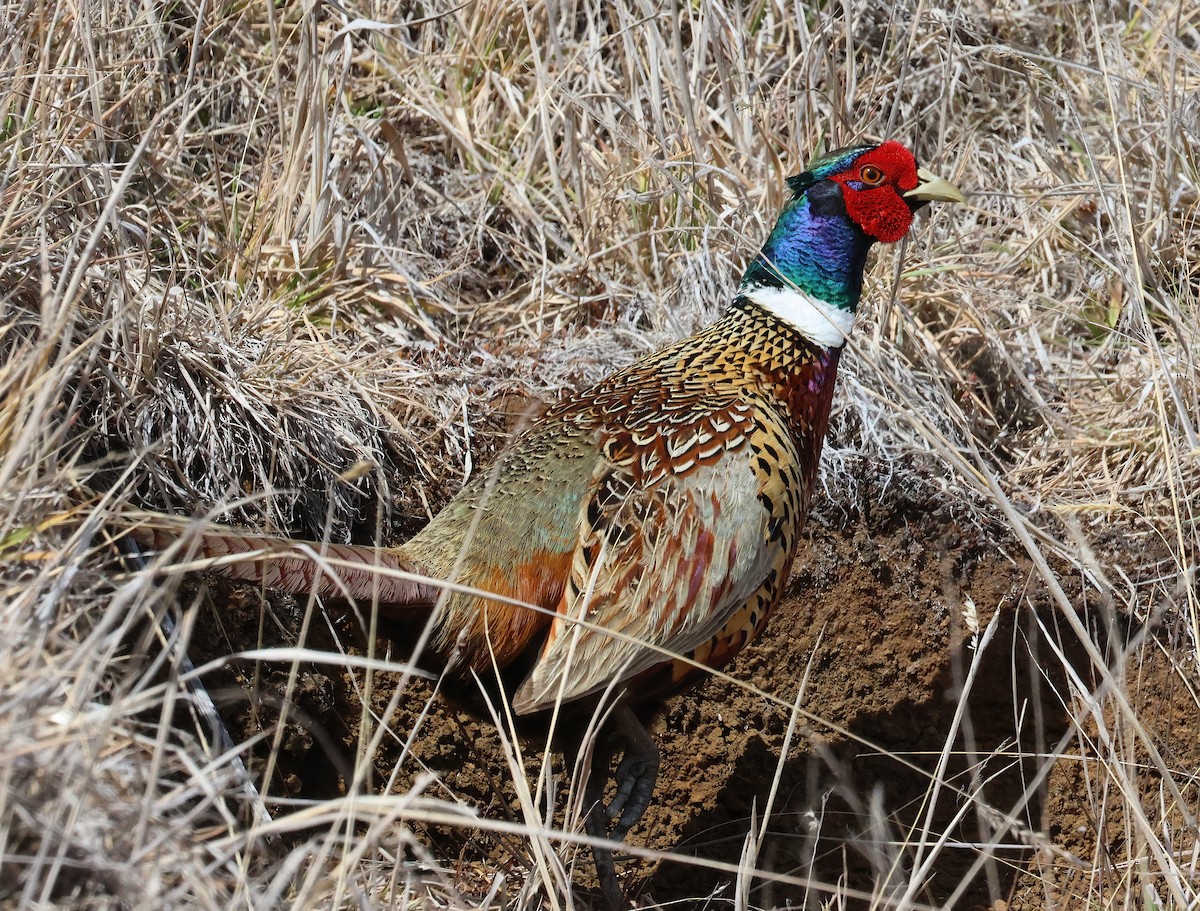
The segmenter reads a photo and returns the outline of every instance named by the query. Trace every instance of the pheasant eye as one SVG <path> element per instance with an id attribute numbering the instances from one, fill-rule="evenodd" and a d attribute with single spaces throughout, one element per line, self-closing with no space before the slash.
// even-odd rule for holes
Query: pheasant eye
<path id="1" fill-rule="evenodd" d="M 885 180 L 885 176 L 881 169 L 873 165 L 866 165 L 861 168 L 859 176 L 861 181 L 871 186 L 876 186 L 880 184 Z"/>

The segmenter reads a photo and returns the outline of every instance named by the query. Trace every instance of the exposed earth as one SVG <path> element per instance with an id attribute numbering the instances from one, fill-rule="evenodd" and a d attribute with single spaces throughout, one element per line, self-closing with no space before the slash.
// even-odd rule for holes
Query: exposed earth
<path id="1" fill-rule="evenodd" d="M 970 846 L 990 838 L 992 820 L 1016 807 L 1019 823 L 954 904 L 960 908 L 1042 908 L 1084 889 L 1081 868 L 1096 864 L 1093 808 L 1096 770 L 1078 759 L 1060 761 L 1040 784 L 1034 779 L 1068 727 L 1064 666 L 1047 641 L 1048 630 L 1082 680 L 1092 685 L 1089 664 L 1018 547 L 999 530 L 973 527 L 935 497 L 894 482 L 885 489 L 862 490 L 866 511 L 828 504 L 813 521 L 786 600 L 761 639 L 741 654 L 728 673 L 754 690 L 716 679 L 670 702 L 654 730 L 664 755 L 654 803 L 628 840 L 634 844 L 738 864 L 752 813 L 760 816 L 779 770 L 777 794 L 757 863 L 768 871 L 872 893 L 904 881 L 913 862 L 913 842 L 928 811 L 929 777 L 941 759 L 975 652 L 971 604 L 980 631 L 999 610 L 996 630 L 980 659 L 951 750 L 929 829 L 933 838 L 949 830 L 951 844 L 941 850 L 920 899 L 936 905 L 951 897 L 978 855 Z M 414 681 L 398 702 L 389 736 L 375 755 L 373 788 L 405 793 L 424 769 L 439 773 L 431 795 L 456 798 L 494 818 L 522 818 L 494 726 L 435 702 L 394 779 L 395 764 L 432 691 L 425 681 Z M 270 793 L 319 798 L 344 794 L 358 740 L 363 677 L 315 666 L 300 674 Z M 257 645 L 261 627 L 267 644 L 292 644 L 304 606 L 274 595 L 264 624 L 256 590 L 212 580 L 192 649 L 203 660 Z M 1200 730 L 1171 689 L 1182 685 L 1161 652 L 1170 650 L 1169 629 L 1159 629 L 1165 648 L 1140 650 L 1160 657 L 1129 668 L 1134 698 L 1160 707 L 1159 743 L 1169 767 L 1200 770 Z M 519 838 L 460 828 L 431 828 L 417 834 L 465 889 L 476 876 L 482 892 L 497 868 L 520 881 L 527 855 Z M 624 888 L 647 904 L 731 894 L 733 876 L 706 867 L 625 857 L 619 862 Z M 253 667 L 232 668 L 209 679 L 236 737 L 251 737 L 277 718 L 288 676 L 287 665 L 270 669 L 255 684 Z M 827 895 L 796 884 L 758 881 L 750 895 L 751 906 L 813 905 Z M 334 648 L 334 639 L 364 647 L 357 623 L 349 614 L 310 623 L 309 646 Z M 818 721 L 800 719 L 790 751 L 780 765 L 789 712 L 754 691 L 761 690 L 789 705 L 797 699 Z M 376 677 L 372 708 L 384 713 L 396 685 L 385 675 Z M 1118 622 L 1103 640 L 1113 649 L 1140 630 Z M 970 804 L 958 823 L 951 821 L 980 787 L 988 810 Z M 586 890 L 592 866 L 581 860 L 576 879 Z M 540 749 L 530 749 L 526 772 L 536 778 Z M 1063 581 L 1074 604 L 1083 597 L 1068 575 Z M 1060 751 L 1080 756 L 1078 735 Z M 1144 796 L 1154 813 L 1151 775 Z M 1122 825 L 1118 812 L 1101 825 Z"/>

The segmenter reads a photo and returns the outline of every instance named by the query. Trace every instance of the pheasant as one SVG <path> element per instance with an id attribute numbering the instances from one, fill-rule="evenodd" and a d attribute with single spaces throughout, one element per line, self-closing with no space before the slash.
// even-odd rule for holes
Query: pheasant
<path id="1" fill-rule="evenodd" d="M 373 604 L 380 617 L 398 624 L 394 636 L 422 643 L 417 661 L 470 688 L 493 679 L 516 715 L 544 725 L 555 714 L 555 743 L 584 762 L 583 731 L 591 718 L 602 718 L 585 787 L 585 827 L 590 836 L 620 841 L 650 805 L 660 758 L 646 724 L 666 699 L 727 662 L 762 631 L 786 585 L 813 490 L 842 348 L 853 325 L 868 251 L 874 242 L 897 242 L 909 232 L 915 212 L 930 201 L 963 202 L 959 189 L 920 167 L 904 145 L 891 141 L 845 148 L 817 158 L 787 183 L 792 193 L 760 253 L 749 263 L 728 313 L 705 329 L 617 371 L 590 388 L 565 396 L 473 479 L 421 532 L 400 547 L 379 548 L 313 544 L 234 531 L 202 534 L 195 546 L 221 573 L 276 589 Z M 600 889 L 612 908 L 624 904 L 609 847 L 593 848 Z M 140 543 L 162 549 L 179 533 L 148 525 L 133 533 Z M 602 803 L 616 749 L 621 751 L 612 802 Z"/>

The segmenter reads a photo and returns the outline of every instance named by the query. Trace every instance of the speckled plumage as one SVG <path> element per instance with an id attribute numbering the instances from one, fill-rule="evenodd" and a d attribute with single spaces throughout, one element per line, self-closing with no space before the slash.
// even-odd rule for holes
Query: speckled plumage
<path id="1" fill-rule="evenodd" d="M 818 160 L 789 184 L 794 193 L 759 255 L 748 265 L 737 300 L 719 322 L 563 399 L 524 433 L 411 540 L 396 548 L 331 547 L 235 533 L 204 535 L 200 548 L 211 557 L 258 553 L 262 560 L 225 560 L 225 572 L 285 589 L 375 603 L 383 616 L 432 621 L 432 634 L 422 660 L 461 680 L 490 678 L 497 667 L 515 713 L 534 716 L 561 705 L 589 712 L 606 690 L 617 707 L 608 726 L 625 743 L 618 797 L 608 811 L 620 819 L 611 831 L 601 808 L 588 813 L 589 832 L 619 839 L 646 809 L 657 768 L 657 751 L 635 713 L 700 677 L 698 666 L 721 667 L 761 631 L 784 590 L 814 486 L 844 336 L 859 298 L 867 250 L 876 239 L 895 240 L 909 229 L 913 212 L 930 199 L 962 200 L 956 189 L 919 169 L 904 147 L 889 143 L 843 150 Z M 609 851 L 596 849 L 598 873 L 609 903 L 620 902 Z M 589 795 L 597 801 L 609 767 L 600 749 Z M 317 570 L 312 551 L 321 551 L 337 576 Z M 160 546 L 169 536 L 150 529 L 141 539 Z M 830 333 L 819 331 L 832 314 L 843 326 Z M 374 566 L 415 574 L 380 576 Z M 457 585 L 443 599 L 439 579 Z"/>
<path id="2" fill-rule="evenodd" d="M 706 331 L 656 353 L 557 405 L 488 471 L 480 474 L 428 527 L 400 549 L 411 562 L 444 579 L 460 561 L 459 583 L 529 601 L 558 614 L 556 618 L 462 594 L 451 595 L 438 622 L 433 646 L 447 656 L 465 627 L 474 629 L 467 643 L 489 643 L 503 660 L 526 646 L 529 637 L 547 633 L 539 660 L 512 700 L 517 713 L 532 712 L 594 693 L 615 679 L 632 680 L 658 669 L 653 683 L 669 683 L 687 675 L 653 647 L 719 666 L 753 635 L 779 598 L 807 507 L 830 405 L 838 352 L 816 348 L 769 313 L 742 302 Z M 488 648 L 467 644 L 456 658 L 480 673 L 492 665 Z M 550 572 L 533 587 L 526 572 L 530 549 Z M 752 599 L 758 606 L 746 625 L 729 624 L 740 608 Z M 619 638 L 568 623 L 574 616 L 631 638 Z"/>

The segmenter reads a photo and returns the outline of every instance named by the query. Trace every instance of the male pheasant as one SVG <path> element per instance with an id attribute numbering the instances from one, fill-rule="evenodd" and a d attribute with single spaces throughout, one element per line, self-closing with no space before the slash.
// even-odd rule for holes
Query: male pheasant
<path id="1" fill-rule="evenodd" d="M 502 452 L 490 470 L 479 472 L 427 527 L 401 547 L 378 548 L 315 544 L 234 532 L 203 534 L 196 547 L 224 573 L 277 589 L 375 605 L 382 618 L 426 628 L 429 635 L 418 661 L 462 682 L 497 679 L 515 714 L 544 721 L 559 706 L 555 742 L 578 757 L 583 728 L 599 707 L 606 711 L 588 777 L 586 831 L 620 841 L 650 803 L 660 755 L 644 724 L 666 698 L 729 660 L 761 631 L 785 587 L 814 486 L 842 346 L 853 325 L 867 253 L 874 241 L 896 242 L 910 230 L 915 211 L 932 200 L 963 202 L 957 188 L 921 168 L 903 145 L 888 142 L 849 147 L 818 158 L 788 183 L 792 194 L 760 254 L 749 264 L 729 312 L 709 327 L 564 398 Z M 609 849 L 593 850 L 601 889 L 613 908 L 623 904 Z M 613 802 L 601 805 L 613 749 L 622 750 Z M 134 533 L 143 543 L 162 548 L 176 534 L 148 526 Z"/>

